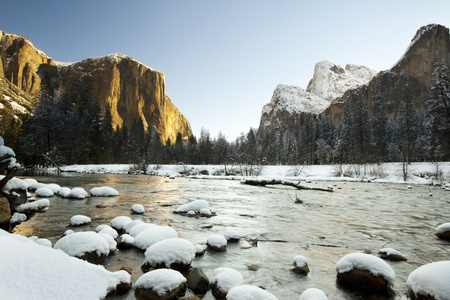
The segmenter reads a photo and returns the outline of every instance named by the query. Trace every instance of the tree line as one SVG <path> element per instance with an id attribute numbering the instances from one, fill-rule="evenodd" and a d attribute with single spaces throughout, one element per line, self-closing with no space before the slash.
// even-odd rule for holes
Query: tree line
<path id="1" fill-rule="evenodd" d="M 387 103 L 382 94 L 376 95 L 371 102 L 357 89 L 352 90 L 354 101 L 345 102 L 343 115 L 339 124 L 335 125 L 329 115 L 310 116 L 291 130 L 283 131 L 275 127 L 269 127 L 259 132 L 254 127 L 230 143 L 222 133 L 212 138 L 207 129 L 202 128 L 199 138 L 193 135 L 185 142 L 179 133 L 175 141 L 162 141 L 155 131 L 145 132 L 142 122 L 135 122 L 131 128 L 113 128 L 109 106 L 102 110 L 94 97 L 91 86 L 85 82 L 72 82 L 58 94 L 50 93 L 44 89 L 32 115 L 23 124 L 16 149 L 25 166 L 49 164 L 49 160 L 57 164 L 103 164 L 122 163 L 133 164 L 143 169 L 150 164 L 207 164 L 251 166 L 268 164 L 273 165 L 324 164 L 343 163 L 360 164 L 396 161 L 437 161 L 450 159 L 450 89 L 449 70 L 445 65 L 438 65 L 434 74 L 437 78 L 427 100 L 425 112 L 417 112 L 407 86 L 403 90 L 403 103 L 396 118 L 390 118 L 387 112 Z"/>

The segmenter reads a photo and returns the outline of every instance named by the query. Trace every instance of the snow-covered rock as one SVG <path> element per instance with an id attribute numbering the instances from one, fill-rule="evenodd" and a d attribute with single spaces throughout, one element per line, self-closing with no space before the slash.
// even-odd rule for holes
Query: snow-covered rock
<path id="1" fill-rule="evenodd" d="M 141 204 L 136 204 L 132 205 L 131 209 L 132 213 L 138 214 L 142 214 L 145 213 L 145 209 L 143 205 Z"/>
<path id="2" fill-rule="evenodd" d="M 438 226 L 437 226 L 435 234 L 438 238 L 450 241 L 450 222 L 448 223 L 444 223 Z"/>
<path id="3" fill-rule="evenodd" d="M 352 286 L 355 288 L 362 288 L 375 291 L 385 291 L 394 284 L 395 276 L 394 270 L 382 259 L 372 255 L 361 253 L 351 253 L 340 259 L 336 264 L 335 268 L 337 272 L 337 276 L 338 280 L 345 284 Z"/>
<path id="4" fill-rule="evenodd" d="M 115 290 L 121 283 L 131 283 L 131 276 L 124 271 L 114 272 L 109 272 L 102 266 L 94 265 L 72 257 L 61 251 L 57 251 L 48 247 L 43 247 L 24 237 L 0 230 L 0 277 L 1 299 L 66 299 L 70 297 L 78 299 L 104 299 L 108 292 Z M 20 282 L 20 288 L 16 287 Z"/>
<path id="5" fill-rule="evenodd" d="M 52 184 L 46 184 L 45 187 L 49 189 L 55 194 L 57 194 L 59 189 L 61 188 L 58 184 L 54 183 L 50 183 Z"/>
<path id="6" fill-rule="evenodd" d="M 307 88 L 307 92 L 314 94 L 324 99 L 333 100 L 343 95 L 345 91 L 356 88 L 359 86 L 366 84 L 375 76 L 377 72 L 364 66 L 349 64 L 344 68 L 338 64 L 326 60 L 318 62 L 315 66 L 313 77 L 309 83 Z"/>
<path id="7" fill-rule="evenodd" d="M 20 223 L 25 221 L 27 220 L 27 216 L 25 214 L 17 212 L 15 212 L 11 217 L 9 222 L 10 222 L 11 225 L 21 224 Z"/>
<path id="8" fill-rule="evenodd" d="M 55 243 L 54 248 L 59 249 L 72 256 L 87 260 L 87 261 L 97 263 L 102 263 L 109 254 L 109 245 L 107 241 L 101 236 L 95 232 L 88 231 L 86 232 L 77 232 L 67 235 L 63 237 Z"/>
<path id="9" fill-rule="evenodd" d="M 263 300 L 277 300 L 279 299 L 269 292 L 256 286 L 248 285 L 240 285 L 234 287 L 230 289 L 227 295 L 227 300 L 256 300 L 254 299 Z"/>
<path id="10" fill-rule="evenodd" d="M 378 253 L 381 258 L 394 261 L 405 261 L 407 260 L 401 252 L 392 248 L 382 248 L 384 249 L 380 249 Z"/>
<path id="11" fill-rule="evenodd" d="M 38 238 L 34 240 L 33 240 L 36 244 L 44 246 L 51 248 L 52 248 L 52 242 L 48 239 L 42 238 Z"/>
<path id="12" fill-rule="evenodd" d="M 28 190 L 32 192 L 34 192 L 38 189 L 42 187 L 45 187 L 46 185 L 47 184 L 37 182 L 37 181 L 33 182 L 30 182 L 28 185 Z"/>
<path id="13" fill-rule="evenodd" d="M 122 249 L 126 249 L 131 248 L 134 244 L 134 238 L 128 234 L 123 234 L 118 238 L 117 243 L 117 248 Z"/>
<path id="14" fill-rule="evenodd" d="M 445 300 L 450 299 L 450 261 L 440 261 L 427 264 L 420 267 L 413 271 L 408 277 L 406 284 L 410 294 L 411 299 L 418 299 L 419 296 L 425 297 L 430 296 L 437 300 Z"/>
<path id="15" fill-rule="evenodd" d="M 132 221 L 127 223 L 123 228 L 126 233 L 130 233 L 131 229 L 136 226 L 139 225 L 144 224 L 144 222 L 140 220 L 132 220 Z"/>
<path id="16" fill-rule="evenodd" d="M 180 272 L 169 269 L 157 269 L 142 275 L 138 279 L 134 285 L 136 297 L 140 299 L 176 299 L 184 295 L 186 288 L 186 279 Z"/>
<path id="17" fill-rule="evenodd" d="M 25 181 L 28 185 L 29 187 L 30 185 L 38 183 L 39 182 L 35 179 L 31 178 L 25 178 L 21 180 Z"/>
<path id="18" fill-rule="evenodd" d="M 76 187 L 72 189 L 70 193 L 70 198 L 78 199 L 82 199 L 86 198 L 89 194 L 82 188 L 80 187 Z"/>
<path id="19" fill-rule="evenodd" d="M 91 221 L 90 217 L 83 215 L 75 215 L 71 217 L 70 221 L 70 225 L 77 226 L 83 225 L 91 223 Z"/>
<path id="20" fill-rule="evenodd" d="M 98 234 L 107 241 L 108 245 L 109 245 L 109 249 L 110 253 L 113 252 L 115 252 L 117 249 L 117 244 L 114 238 L 109 234 L 101 232 L 98 233 Z"/>
<path id="21" fill-rule="evenodd" d="M 209 203 L 205 200 L 195 200 L 191 202 L 183 205 L 182 205 L 174 210 L 174 213 L 187 213 L 191 211 L 195 212 L 196 214 L 200 214 L 203 209 L 206 214 L 206 210 L 209 210 L 210 213 Z"/>
<path id="22" fill-rule="evenodd" d="M 143 231 L 136 235 L 134 242 L 134 246 L 144 251 L 148 249 L 152 245 L 162 240 L 172 238 L 177 238 L 178 236 L 177 232 L 173 228 L 166 226 L 152 226 L 152 227 Z"/>
<path id="23" fill-rule="evenodd" d="M 110 222 L 111 226 L 115 229 L 119 231 L 123 231 L 126 224 L 127 224 L 133 221 L 132 220 L 130 217 L 124 216 L 120 216 L 113 218 Z"/>
<path id="24" fill-rule="evenodd" d="M 147 269 L 147 267 L 160 268 L 164 268 L 164 267 L 181 271 L 188 270 L 195 256 L 195 247 L 190 241 L 179 238 L 169 238 L 157 242 L 148 248 L 145 252 L 145 261 L 142 269 Z"/>
<path id="25" fill-rule="evenodd" d="M 232 229 L 227 229 L 225 232 L 224 236 L 227 240 L 229 242 L 238 242 L 240 240 L 240 236 L 238 232 Z"/>
<path id="26" fill-rule="evenodd" d="M 294 257 L 293 267 L 293 271 L 298 274 L 302 274 L 304 275 L 308 274 L 310 270 L 305 257 L 301 255 L 298 255 Z"/>
<path id="27" fill-rule="evenodd" d="M 96 228 L 97 232 L 99 233 L 106 234 L 110 235 L 113 239 L 116 239 L 118 236 L 118 232 L 110 226 L 106 225 L 98 231 L 99 227 Z"/>
<path id="28" fill-rule="evenodd" d="M 328 298 L 325 293 L 321 290 L 316 288 L 308 288 L 302 293 L 299 300 L 328 300 Z"/>
<path id="29" fill-rule="evenodd" d="M 206 248 L 205 246 L 199 244 L 195 244 L 194 246 L 195 248 L 196 256 L 201 256 L 205 254 Z"/>
<path id="30" fill-rule="evenodd" d="M 41 197 L 52 197 L 54 196 L 54 192 L 50 189 L 44 186 L 39 188 L 35 191 L 36 196 Z"/>
<path id="31" fill-rule="evenodd" d="M 227 240 L 224 236 L 216 234 L 209 237 L 208 237 L 207 241 L 207 245 L 208 249 L 215 251 L 221 252 L 226 251 L 227 247 Z"/>
<path id="32" fill-rule="evenodd" d="M 220 299 L 225 298 L 231 288 L 235 286 L 241 285 L 244 283 L 244 279 L 241 273 L 235 269 L 222 267 L 223 268 L 218 268 L 213 271 L 213 277 L 211 280 L 210 285 L 214 296 Z"/>
<path id="33" fill-rule="evenodd" d="M 45 209 L 50 206 L 50 201 L 47 199 L 41 199 L 36 201 L 22 204 L 16 207 L 16 211 L 20 213 L 30 214 L 36 212 L 41 211 Z"/>
<path id="34" fill-rule="evenodd" d="M 144 224 L 139 224 L 135 226 L 132 228 L 131 229 L 129 233 L 132 237 L 136 238 L 137 236 L 137 235 L 146 230 L 151 229 L 158 227 L 158 225 L 149 223 L 142 223 Z"/>
<path id="35" fill-rule="evenodd" d="M 118 191 L 113 188 L 105 186 L 106 187 L 99 187 L 93 188 L 90 190 L 90 194 L 95 197 L 104 197 L 119 196 L 119 195 Z"/>
<path id="36" fill-rule="evenodd" d="M 61 187 L 58 191 L 57 193 L 60 197 L 65 198 L 70 198 L 71 190 L 70 188 L 66 187 Z"/>

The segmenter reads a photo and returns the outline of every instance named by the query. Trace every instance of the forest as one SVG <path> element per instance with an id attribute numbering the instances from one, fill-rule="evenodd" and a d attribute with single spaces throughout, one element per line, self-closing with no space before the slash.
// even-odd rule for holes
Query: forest
<path id="1" fill-rule="evenodd" d="M 387 102 L 381 95 L 369 104 L 358 89 L 352 90 L 358 101 L 346 102 L 343 116 L 339 124 L 334 124 L 329 115 L 324 114 L 311 116 L 301 125 L 295 126 L 292 130 L 283 131 L 273 126 L 260 131 L 252 128 L 230 143 L 221 132 L 215 137 L 211 137 L 207 129 L 202 129 L 199 137 L 191 136 L 188 141 L 183 141 L 180 134 L 175 141 L 161 141 L 156 132 L 146 132 L 141 122 L 137 122 L 130 128 L 112 128 L 109 107 L 102 110 L 93 97 L 92 88 L 85 84 L 74 82 L 58 94 L 42 91 L 33 113 L 20 128 L 18 141 L 15 149 L 24 166 L 78 164 L 112 164 L 121 163 L 134 164 L 143 168 L 150 164 L 215 164 L 276 165 L 329 164 L 352 163 L 361 164 L 400 161 L 406 162 L 419 161 L 437 161 L 450 160 L 450 87 L 449 70 L 447 66 L 438 65 L 435 72 L 435 81 L 425 105 L 425 110 L 420 112 L 416 111 L 407 88 L 403 89 L 405 103 L 396 118 L 390 118 L 386 112 Z"/>

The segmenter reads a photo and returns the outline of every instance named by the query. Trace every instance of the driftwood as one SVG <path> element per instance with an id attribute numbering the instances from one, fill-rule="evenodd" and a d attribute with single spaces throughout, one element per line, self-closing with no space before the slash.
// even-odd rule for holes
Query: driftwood
<path id="1" fill-rule="evenodd" d="M 319 187 L 314 187 L 303 185 L 298 182 L 286 180 L 270 179 L 272 180 L 256 179 L 245 179 L 241 181 L 242 182 L 240 183 L 257 186 L 276 185 L 285 185 L 294 187 L 298 189 L 305 190 L 315 190 L 331 192 L 333 191 L 332 187 L 323 188 Z"/>

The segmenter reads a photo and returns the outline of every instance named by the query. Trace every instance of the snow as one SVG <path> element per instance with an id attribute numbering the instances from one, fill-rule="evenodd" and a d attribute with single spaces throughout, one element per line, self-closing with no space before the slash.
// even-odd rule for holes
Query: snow
<path id="1" fill-rule="evenodd" d="M 83 199 L 89 195 L 83 188 L 79 187 L 74 187 L 70 192 L 69 198 L 79 199 Z"/>
<path id="2" fill-rule="evenodd" d="M 20 179 L 16 177 L 13 177 L 8 181 L 3 189 L 4 191 L 8 193 L 13 190 L 27 190 L 28 186 L 28 185 L 25 181 Z M 0 180 L 1 180 L 5 177 L 2 175 L 0 175 Z"/>
<path id="3" fill-rule="evenodd" d="M 124 242 L 131 245 L 134 245 L 134 241 L 135 239 L 131 236 L 128 234 L 122 234 L 120 237 L 122 240 Z"/>
<path id="4" fill-rule="evenodd" d="M 298 300 L 327 300 L 328 298 L 325 293 L 321 290 L 316 288 L 308 288 L 302 293 L 300 299 Z"/>
<path id="5" fill-rule="evenodd" d="M 113 237 L 110 234 L 99 232 L 98 235 L 105 239 L 108 244 L 110 253 L 111 252 L 113 252 L 117 250 L 117 244 Z"/>
<path id="6" fill-rule="evenodd" d="M 131 209 L 133 213 L 141 214 L 145 213 L 145 209 L 143 205 L 139 204 L 135 204 L 133 205 L 132 205 Z"/>
<path id="7" fill-rule="evenodd" d="M 0 274 L 0 287 L 2 299 L 66 299 L 70 300 L 87 299 L 102 299 L 121 282 L 131 282 L 131 276 L 124 271 L 114 272 L 109 272 L 102 266 L 94 265 L 79 259 L 74 258 L 61 251 L 42 246 L 24 237 L 0 230 Z"/>
<path id="8" fill-rule="evenodd" d="M 25 179 L 21 179 L 28 184 L 28 186 L 32 185 L 33 184 L 37 184 L 38 182 L 38 181 L 32 178 L 23 178 Z"/>
<path id="9" fill-rule="evenodd" d="M 279 299 L 267 291 L 255 286 L 249 285 L 240 285 L 232 288 L 230 290 L 227 295 L 226 299 L 229 300 L 277 300 Z"/>
<path id="10" fill-rule="evenodd" d="M 444 223 L 440 225 L 436 228 L 436 232 L 438 233 L 442 233 L 450 231 L 450 222 L 448 223 Z"/>
<path id="11" fill-rule="evenodd" d="M 59 249 L 63 251 L 72 256 L 82 256 L 86 253 L 95 251 L 99 255 L 109 255 L 109 246 L 107 241 L 97 233 L 90 231 L 85 232 L 77 232 L 67 235 L 63 237 L 54 244 L 54 249 Z"/>
<path id="12" fill-rule="evenodd" d="M 196 200 L 186 204 L 185 204 L 181 206 L 176 209 L 175 210 L 176 213 L 181 213 L 191 211 L 198 213 L 203 209 L 208 209 L 209 205 L 207 201 L 205 200 Z"/>
<path id="13" fill-rule="evenodd" d="M 26 221 L 27 219 L 26 215 L 22 213 L 15 212 L 11 217 L 10 219 L 10 223 L 13 224 L 17 224 Z"/>
<path id="14" fill-rule="evenodd" d="M 131 229 L 136 226 L 139 225 L 144 224 L 144 222 L 140 220 L 131 220 L 133 221 L 129 222 L 123 226 L 123 230 L 124 228 L 125 232 L 130 233 Z"/>
<path id="15" fill-rule="evenodd" d="M 101 225 L 96 228 L 96 229 L 98 233 L 108 234 L 109 235 L 113 238 L 116 239 L 118 236 L 118 232 L 114 229 L 108 225 L 103 225 L 105 227 L 102 227 L 99 231 L 99 227 L 102 226 L 102 225 Z"/>
<path id="16" fill-rule="evenodd" d="M 17 207 L 16 206 L 16 211 L 20 213 L 22 212 L 29 211 L 37 211 L 46 208 L 50 205 L 50 201 L 47 199 L 41 199 L 36 201 L 22 204 Z"/>
<path id="17" fill-rule="evenodd" d="M 189 241 L 184 239 L 178 238 L 170 238 L 157 242 L 148 248 L 145 252 L 145 261 L 152 265 L 164 264 L 168 269 L 172 263 L 180 263 L 184 265 L 190 265 L 195 256 L 196 251 L 194 245 Z"/>
<path id="18" fill-rule="evenodd" d="M 239 240 L 240 238 L 240 237 L 239 233 L 232 229 L 227 229 L 225 232 L 224 237 L 228 240 L 232 239 L 235 240 Z"/>
<path id="19" fill-rule="evenodd" d="M 168 269 L 157 269 L 144 274 L 140 277 L 138 279 L 134 285 L 134 288 L 151 289 L 155 292 L 160 296 L 164 296 L 167 293 L 175 289 L 180 285 L 187 282 L 185 277 L 179 272 L 174 270 Z"/>
<path id="20" fill-rule="evenodd" d="M 70 220 L 70 225 L 76 226 L 83 225 L 90 223 L 91 223 L 91 219 L 87 216 L 83 215 L 74 215 L 76 216 L 72 216 Z"/>
<path id="21" fill-rule="evenodd" d="M 99 187 L 93 188 L 90 190 L 90 194 L 93 196 L 100 197 L 104 197 L 117 196 L 120 194 L 116 190 L 110 187 L 104 186 L 106 187 Z"/>
<path id="22" fill-rule="evenodd" d="M 133 227 L 129 232 L 130 235 L 135 238 L 137 237 L 137 235 L 146 230 L 151 229 L 158 227 L 158 225 L 147 223 L 142 223 L 144 224 L 139 224 Z"/>
<path id="23" fill-rule="evenodd" d="M 363 253 L 352 253 L 347 255 L 346 255 L 337 262 L 335 268 L 337 272 L 341 273 L 345 273 L 354 269 L 366 270 L 376 276 L 382 276 L 390 285 L 394 284 L 395 277 L 395 273 L 393 269 L 382 259 L 372 255 Z"/>
<path id="24" fill-rule="evenodd" d="M 10 148 L 6 146 L 2 145 L 0 147 L 0 158 L 9 157 L 15 157 L 15 155 L 14 151 Z"/>
<path id="25" fill-rule="evenodd" d="M 131 218 L 130 218 L 126 216 L 120 216 L 113 218 L 110 222 L 111 226 L 116 229 L 119 230 L 124 230 L 125 225 L 131 222 L 132 221 Z"/>
<path id="26" fill-rule="evenodd" d="M 52 248 L 52 244 L 50 240 L 48 239 L 42 238 L 38 238 L 34 240 L 33 240 L 36 244 L 44 246 L 51 248 Z"/>
<path id="27" fill-rule="evenodd" d="M 71 189 L 67 187 L 63 187 L 59 189 L 57 193 L 60 197 L 65 198 L 70 198 L 71 194 Z"/>
<path id="28" fill-rule="evenodd" d="M 427 264 L 420 267 L 413 271 L 409 276 L 406 283 L 409 289 L 415 293 L 419 293 L 423 295 L 429 295 L 434 297 L 434 299 L 441 300 L 448 300 L 450 293 L 450 261 L 440 261 Z"/>
<path id="29" fill-rule="evenodd" d="M 50 189 L 46 187 L 39 187 L 35 192 L 36 196 L 41 197 L 50 197 L 54 196 L 54 192 Z"/>
<path id="30" fill-rule="evenodd" d="M 385 183 L 428 184 L 432 184 L 433 180 L 431 175 L 435 173 L 436 169 L 436 164 L 431 162 L 414 162 L 409 165 L 409 176 L 405 182 L 403 179 L 402 162 L 395 162 L 393 163 L 384 163 L 379 166 L 369 164 L 361 166 L 364 176 L 358 176 L 353 173 L 349 176 L 336 176 L 337 169 L 342 167 L 342 170 L 353 170 L 357 165 L 348 164 L 338 165 L 305 165 L 302 169 L 300 175 L 296 176 L 291 175 L 296 166 L 264 166 L 259 178 L 264 179 L 285 179 L 307 181 L 357 181 L 366 180 L 370 178 L 372 182 Z M 97 173 L 126 174 L 133 165 L 81 165 L 69 166 L 64 169 L 82 173 Z M 155 170 L 155 174 L 163 176 L 183 176 L 180 172 L 185 169 L 177 165 L 150 165 L 148 170 Z M 198 174 L 202 170 L 206 170 L 210 174 L 216 173 L 219 170 L 223 170 L 223 165 L 187 165 L 186 168 L 191 169 Z M 208 175 L 194 175 L 189 178 L 208 179 L 217 179 L 240 180 L 246 177 L 242 176 Z M 450 179 L 450 162 L 439 162 L 439 167 L 446 179 Z M 375 169 L 382 169 L 384 175 L 379 177 L 379 172 L 375 172 Z"/>
<path id="31" fill-rule="evenodd" d="M 227 240 L 224 236 L 216 234 L 208 237 L 207 242 L 210 246 L 219 248 L 227 245 Z"/>
<path id="32" fill-rule="evenodd" d="M 392 248 L 384 248 L 379 250 L 379 253 L 383 253 L 389 256 L 392 255 L 402 256 L 403 258 L 403 254 L 399 251 Z"/>
<path id="33" fill-rule="evenodd" d="M 305 257 L 301 255 L 298 255 L 294 257 L 294 262 L 295 262 L 297 267 L 301 268 L 305 266 L 307 263 L 307 261 Z"/>
<path id="34" fill-rule="evenodd" d="M 54 193 L 52 194 L 57 194 L 59 189 L 61 189 L 61 188 L 58 184 L 52 183 L 50 184 L 46 184 L 45 187 L 49 189 Z"/>
<path id="35" fill-rule="evenodd" d="M 29 184 L 28 189 L 31 191 L 35 191 L 40 188 L 46 186 L 46 184 L 42 183 L 40 183 L 36 181 L 37 182 L 31 183 Z"/>
<path id="36" fill-rule="evenodd" d="M 218 289 L 223 293 L 227 294 L 232 287 L 244 284 L 244 279 L 241 273 L 237 270 L 230 268 L 222 267 L 214 270 L 213 273 L 213 277 L 211 280 L 211 284 L 216 284 Z"/>
<path id="37" fill-rule="evenodd" d="M 158 226 L 145 230 L 137 234 L 134 241 L 134 246 L 142 250 L 146 250 L 152 245 L 162 240 L 172 238 L 177 238 L 178 236 L 177 232 L 173 228 L 166 226 Z"/>
<path id="38" fill-rule="evenodd" d="M 212 216 L 212 212 L 208 209 L 207 208 L 203 208 L 200 210 L 200 214 L 203 216 Z"/>

